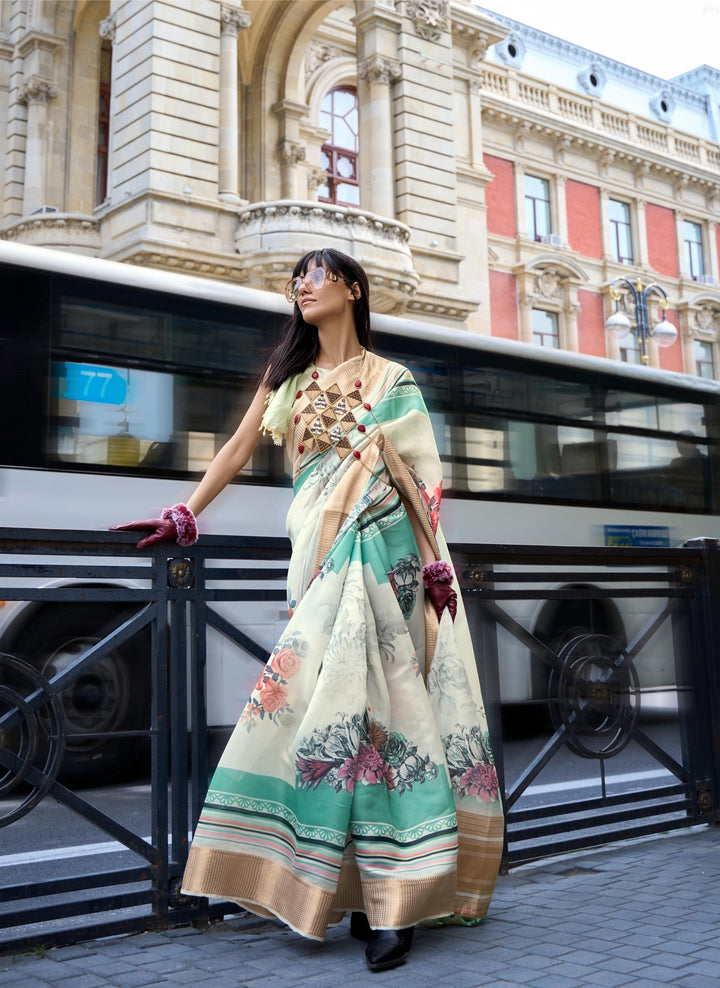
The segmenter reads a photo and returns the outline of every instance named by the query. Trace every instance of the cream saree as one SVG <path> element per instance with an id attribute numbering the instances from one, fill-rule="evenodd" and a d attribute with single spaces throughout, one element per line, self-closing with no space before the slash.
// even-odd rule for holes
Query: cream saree
<path id="1" fill-rule="evenodd" d="M 293 467 L 294 499 L 287 520 L 293 548 L 288 577 L 289 621 L 256 684 L 211 781 L 185 871 L 183 892 L 237 901 L 254 913 L 277 916 L 302 935 L 317 939 L 348 910 L 365 911 L 373 928 L 400 928 L 453 913 L 468 918 L 484 917 L 493 891 L 503 840 L 502 810 L 471 641 L 461 598 L 454 623 L 446 609 L 439 624 L 430 603 L 424 600 L 417 544 L 407 511 L 414 512 L 438 558 L 450 559 L 438 523 L 442 474 L 426 407 L 409 371 L 369 352 L 330 371 L 308 369 L 272 394 L 262 424 L 277 442 L 286 439 Z"/>

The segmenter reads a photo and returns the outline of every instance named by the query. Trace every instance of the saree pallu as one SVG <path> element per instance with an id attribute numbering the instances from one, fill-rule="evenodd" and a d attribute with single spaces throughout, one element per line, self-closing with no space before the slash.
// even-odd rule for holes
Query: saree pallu
<path id="1" fill-rule="evenodd" d="M 319 940 L 349 910 L 364 911 L 372 928 L 401 928 L 454 913 L 469 919 L 485 916 L 494 887 L 503 841 L 502 809 L 472 645 L 460 594 L 454 623 L 446 608 L 439 623 L 423 592 L 419 553 L 409 514 L 413 513 L 438 557 L 451 561 L 438 522 L 442 473 L 428 414 L 416 383 L 406 369 L 369 352 L 328 372 L 308 369 L 271 394 L 262 427 L 286 441 L 293 466 L 294 498 L 287 521 L 293 548 L 288 575 L 289 622 L 262 672 L 214 773 L 195 834 L 183 882 L 184 893 L 234 900 L 257 914 L 278 917 L 302 935 Z"/>

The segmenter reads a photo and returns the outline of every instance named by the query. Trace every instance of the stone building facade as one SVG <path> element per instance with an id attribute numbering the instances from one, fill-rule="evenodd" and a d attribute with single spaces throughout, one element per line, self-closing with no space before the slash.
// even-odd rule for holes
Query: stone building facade
<path id="1" fill-rule="evenodd" d="M 608 286 L 617 275 L 660 281 L 672 300 L 670 316 L 681 330 L 679 343 L 661 352 L 650 346 L 651 364 L 720 377 L 719 327 L 720 71 L 704 67 L 671 82 L 652 77 L 459 0 L 7 0 L 0 7 L 0 131 L 2 203 L 0 237 L 280 290 L 296 257 L 316 245 L 334 245 L 355 255 L 369 271 L 377 311 L 405 314 L 439 324 L 617 358 L 635 359 L 631 344 L 607 339 L 603 322 L 614 306 Z"/>

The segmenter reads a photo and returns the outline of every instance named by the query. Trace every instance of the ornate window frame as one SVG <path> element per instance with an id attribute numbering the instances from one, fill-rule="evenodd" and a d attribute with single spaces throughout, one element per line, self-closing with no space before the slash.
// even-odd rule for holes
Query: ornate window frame
<path id="1" fill-rule="evenodd" d="M 498 42 L 494 46 L 494 50 L 498 57 L 502 62 L 510 67 L 517 69 L 521 68 L 525 58 L 527 49 L 522 37 L 518 33 L 513 31 L 505 38 Z"/>
<path id="2" fill-rule="evenodd" d="M 578 73 L 577 79 L 580 86 L 590 97 L 602 98 L 603 92 L 607 82 L 607 76 L 601 65 L 597 62 L 592 62 L 585 68 Z"/>
<path id="3" fill-rule="evenodd" d="M 578 300 L 578 289 L 589 280 L 587 273 L 572 260 L 561 257 L 556 254 L 539 254 L 515 269 L 520 310 L 520 339 L 531 345 L 533 341 L 532 322 L 532 310 L 544 310 L 557 314 L 559 349 L 575 352 L 579 351 L 577 318 L 580 308 Z"/>

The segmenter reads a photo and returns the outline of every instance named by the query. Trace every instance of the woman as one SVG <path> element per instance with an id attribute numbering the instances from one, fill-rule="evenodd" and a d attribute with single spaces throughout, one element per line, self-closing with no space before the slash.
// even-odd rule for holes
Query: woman
<path id="1" fill-rule="evenodd" d="M 358 263 L 336 250 L 308 252 L 297 264 L 285 292 L 294 309 L 288 335 L 271 356 L 259 388 L 236 433 L 220 451 L 187 504 L 165 509 L 161 519 L 118 527 L 156 529 L 138 548 L 172 537 L 187 545 L 197 537 L 195 518 L 248 461 L 262 431 L 286 446 L 293 466 L 294 498 L 287 520 L 293 548 L 288 577 L 289 622 L 262 673 L 214 774 L 189 856 L 182 889 L 187 893 L 234 900 L 258 914 L 279 917 L 299 933 L 317 940 L 350 909 L 352 934 L 367 941 L 366 956 L 370 970 L 388 970 L 407 959 L 415 923 L 454 916 L 470 924 L 484 918 L 493 889 L 502 845 L 502 813 L 476 669 L 462 602 L 451 588 L 453 573 L 438 522 L 442 472 L 426 407 L 409 371 L 371 352 L 368 279 Z"/>

